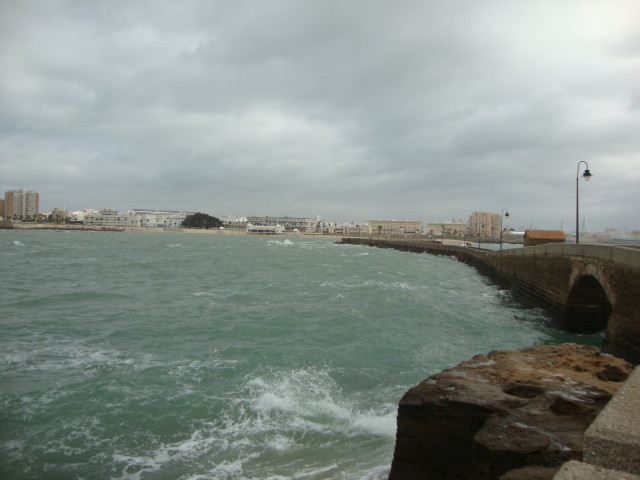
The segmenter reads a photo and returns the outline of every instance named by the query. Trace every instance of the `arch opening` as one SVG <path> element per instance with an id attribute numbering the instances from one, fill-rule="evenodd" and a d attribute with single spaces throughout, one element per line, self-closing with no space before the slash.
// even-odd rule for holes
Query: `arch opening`
<path id="1" fill-rule="evenodd" d="M 586 275 L 577 280 L 571 290 L 568 300 L 568 304 L 565 313 L 565 323 L 567 330 L 577 333 L 593 333 L 605 330 L 612 311 L 612 306 L 605 291 L 599 281 L 594 276 Z"/>

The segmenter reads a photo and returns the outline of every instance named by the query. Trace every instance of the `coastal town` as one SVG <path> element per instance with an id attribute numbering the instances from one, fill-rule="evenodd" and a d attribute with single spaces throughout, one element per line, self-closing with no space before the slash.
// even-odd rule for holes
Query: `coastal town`
<path id="1" fill-rule="evenodd" d="M 448 220 L 426 222 L 415 220 L 377 219 L 357 223 L 323 219 L 320 215 L 305 217 L 298 217 L 283 215 L 255 216 L 241 216 L 223 215 L 218 218 L 223 225 L 214 230 L 216 234 L 312 235 L 343 236 L 378 236 L 395 237 L 418 236 L 446 243 L 522 243 L 526 230 L 539 230 L 532 225 L 509 224 L 510 212 L 504 207 L 500 212 L 472 211 L 466 220 L 454 217 Z M 0 200 L 0 213 L 3 228 L 48 228 L 89 229 L 120 231 L 184 231 L 186 218 L 198 212 L 151 209 L 133 209 L 122 211 L 110 208 L 99 210 L 89 208 L 72 210 L 57 206 L 50 211 L 40 211 L 40 192 L 20 190 L 5 191 L 4 198 Z M 583 226 L 580 237 L 583 242 L 600 243 L 611 243 L 640 242 L 640 231 L 628 231 L 622 232 L 615 228 L 607 228 L 602 232 L 587 232 Z M 541 230 L 555 232 L 552 237 L 556 241 L 572 241 L 576 232 L 561 227 L 551 230 Z"/>

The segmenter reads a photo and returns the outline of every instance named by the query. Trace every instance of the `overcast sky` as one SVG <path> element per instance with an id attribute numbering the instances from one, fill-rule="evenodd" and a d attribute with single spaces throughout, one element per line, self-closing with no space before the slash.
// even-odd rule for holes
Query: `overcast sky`
<path id="1" fill-rule="evenodd" d="M 0 187 L 3 191 L 20 188 L 40 192 L 41 210 L 113 207 L 122 210 L 137 208 L 201 211 L 213 215 L 321 216 L 325 220 L 365 222 L 371 218 L 436 222 L 468 217 L 473 210 L 510 211 L 509 226 L 572 230 L 575 224 L 576 176 L 579 161 L 587 161 L 593 177 L 589 183 L 580 180 L 580 223 L 585 217 L 587 230 L 600 231 L 607 227 L 640 230 L 640 1 L 636 0 L 223 0 L 3 0 L 0 4 Z"/>

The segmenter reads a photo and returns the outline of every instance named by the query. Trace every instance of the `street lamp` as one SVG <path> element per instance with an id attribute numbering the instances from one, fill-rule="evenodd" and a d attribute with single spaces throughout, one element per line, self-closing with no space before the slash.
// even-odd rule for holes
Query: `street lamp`
<path id="1" fill-rule="evenodd" d="M 508 218 L 509 217 L 509 213 L 507 209 L 508 208 L 503 208 L 501 211 L 500 233 L 500 250 L 502 250 L 503 236 L 503 216 Z M 507 211 L 506 212 L 506 213 L 503 212 Z"/>
<path id="2" fill-rule="evenodd" d="M 585 181 L 589 181 L 592 175 L 589 169 L 588 163 L 585 161 L 581 161 L 577 163 L 576 184 L 576 243 L 579 244 L 579 174 L 580 164 L 584 163 L 586 167 L 582 175 Z"/>

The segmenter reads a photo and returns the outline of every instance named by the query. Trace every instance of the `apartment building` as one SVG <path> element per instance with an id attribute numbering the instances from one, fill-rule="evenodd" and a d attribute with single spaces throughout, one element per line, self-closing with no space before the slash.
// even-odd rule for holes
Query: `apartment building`
<path id="1" fill-rule="evenodd" d="M 469 222 L 469 230 L 472 235 L 477 235 L 495 237 L 499 236 L 500 232 L 500 224 L 501 214 L 479 211 L 475 211 L 470 215 Z"/>
<path id="2" fill-rule="evenodd" d="M 341 236 L 339 235 L 348 236 L 370 236 L 371 230 L 368 224 L 337 223 L 335 222 L 321 222 L 319 231 L 323 233 L 323 234 Z"/>
<path id="3" fill-rule="evenodd" d="M 36 219 L 39 213 L 39 193 L 32 191 L 25 191 L 21 189 L 19 190 L 5 191 L 4 212 L 1 212 L 6 219 Z"/>

